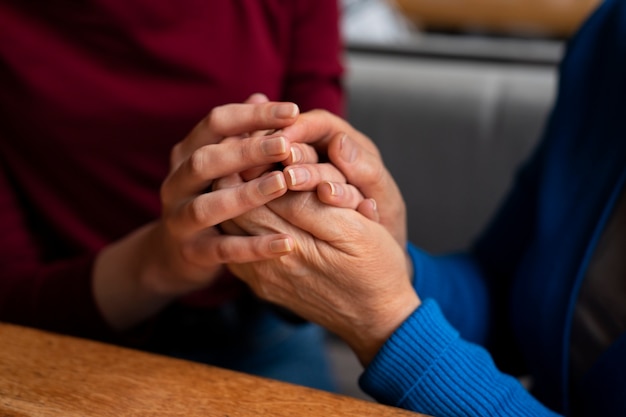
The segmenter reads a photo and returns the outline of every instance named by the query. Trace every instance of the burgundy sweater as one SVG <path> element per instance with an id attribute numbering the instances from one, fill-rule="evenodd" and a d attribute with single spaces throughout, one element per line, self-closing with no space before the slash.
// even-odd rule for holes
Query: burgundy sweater
<path id="1" fill-rule="evenodd" d="M 241 102 L 254 92 L 263 92 L 273 100 L 294 100 L 302 109 L 323 108 L 342 114 L 341 49 L 338 27 L 338 7 L 335 0 L 122 0 L 50 0 L 44 1 L 0 0 L 0 320 L 106 340 L 114 337 L 95 305 L 91 289 L 91 270 L 95 255 L 102 247 L 160 216 L 159 188 L 168 171 L 169 151 L 212 107 L 229 102 Z M 208 304 L 228 297 L 228 289 L 213 288 L 202 293 Z"/>

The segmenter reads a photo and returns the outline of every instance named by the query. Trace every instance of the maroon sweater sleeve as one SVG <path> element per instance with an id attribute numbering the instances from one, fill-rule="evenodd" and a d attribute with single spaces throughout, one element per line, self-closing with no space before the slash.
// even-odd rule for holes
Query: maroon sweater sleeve
<path id="1" fill-rule="evenodd" d="M 91 280 L 85 279 L 91 275 L 93 260 L 91 255 L 64 260 L 57 260 L 46 265 L 42 260 L 36 243 L 27 231 L 29 228 L 23 214 L 16 204 L 14 194 L 4 172 L 0 171 L 0 259 L 0 320 L 65 333 L 100 339 L 112 339 L 114 335 L 95 306 L 91 289 Z"/>

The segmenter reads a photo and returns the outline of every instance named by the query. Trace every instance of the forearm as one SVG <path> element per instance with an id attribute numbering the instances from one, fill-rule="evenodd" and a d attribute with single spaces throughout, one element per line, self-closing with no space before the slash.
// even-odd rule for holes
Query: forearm
<path id="1" fill-rule="evenodd" d="M 166 286 L 162 284 L 168 280 L 167 272 L 162 263 L 163 257 L 158 255 L 158 250 L 155 244 L 158 240 L 158 223 L 151 223 L 138 230 L 119 241 L 103 249 L 97 257 L 93 268 L 93 291 L 96 302 L 104 318 L 113 329 L 120 331 L 126 330 L 138 324 L 154 315 L 175 299 L 192 290 L 192 286 L 188 285 L 177 288 L 173 286 Z M 169 281 L 176 282 L 175 278 Z"/>

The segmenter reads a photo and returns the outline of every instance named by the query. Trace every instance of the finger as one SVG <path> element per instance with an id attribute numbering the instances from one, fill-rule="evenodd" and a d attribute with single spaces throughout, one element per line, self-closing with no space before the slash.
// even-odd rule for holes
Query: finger
<path id="1" fill-rule="evenodd" d="M 263 174 L 275 169 L 276 163 L 271 164 L 264 164 L 260 166 L 250 168 L 240 172 L 240 176 L 245 180 L 243 181 L 248 181 L 259 177 Z M 240 137 L 229 137 L 224 139 L 221 143 L 226 143 L 236 141 L 240 141 L 243 139 Z M 260 135 L 253 134 L 249 136 L 264 136 Z M 277 134 L 272 136 L 281 136 Z"/>
<path id="2" fill-rule="evenodd" d="M 265 94 L 261 93 L 254 93 L 248 97 L 249 98 L 245 100 L 245 103 L 250 104 L 257 104 L 269 102 L 269 99 Z"/>
<path id="3" fill-rule="evenodd" d="M 214 192 L 220 190 L 229 188 L 233 188 L 241 185 L 245 182 L 242 178 L 239 173 L 235 173 L 216 179 L 212 184 L 212 189 Z"/>
<path id="4" fill-rule="evenodd" d="M 289 152 L 289 144 L 282 135 L 277 137 L 249 138 L 245 139 L 225 141 L 221 143 L 202 147 L 198 149 L 172 173 L 165 180 L 161 189 L 163 201 L 174 201 L 178 199 L 186 199 L 206 190 L 214 179 L 247 170 L 253 167 L 262 166 L 284 160 Z"/>
<path id="5" fill-rule="evenodd" d="M 290 192 L 280 198 L 267 203 L 268 208 L 289 223 L 311 234 L 321 240 L 329 242 L 345 242 L 347 236 L 363 236 L 366 232 L 367 222 L 372 222 L 353 209 L 335 207 L 324 204 L 318 199 L 316 193 L 310 192 Z"/>
<path id="6" fill-rule="evenodd" d="M 311 164 L 290 166 L 284 169 L 285 176 L 289 189 L 297 191 L 311 191 L 316 189 L 318 185 L 324 182 L 329 182 L 346 183 L 346 178 L 334 165 L 327 163 Z"/>
<path id="7" fill-rule="evenodd" d="M 321 202 L 337 207 L 356 209 L 363 203 L 365 199 L 358 189 L 349 184 L 329 182 L 322 182 L 317 188 L 317 195 Z"/>
<path id="8" fill-rule="evenodd" d="M 255 104 L 249 103 L 228 104 L 216 107 L 196 125 L 185 139 L 174 147 L 172 158 L 173 165 L 187 158 L 197 149 L 205 145 L 218 143 L 223 137 L 242 135 L 255 131 L 280 129 L 294 123 L 299 113 L 297 105 L 293 103 L 283 102 L 267 102 Z"/>
<path id="9" fill-rule="evenodd" d="M 224 233 L 232 235 L 259 235 L 275 233 L 280 231 L 272 227 L 277 223 L 281 224 L 285 221 L 277 217 L 267 206 L 263 205 L 248 211 L 227 221 L 220 223 L 220 227 Z M 217 180 L 214 185 L 214 190 L 219 190 L 237 187 L 243 183 L 242 179 L 239 175 L 236 174 Z M 288 230 L 282 229 L 282 233 Z"/>
<path id="10" fill-rule="evenodd" d="M 286 166 L 298 164 L 313 164 L 319 162 L 319 157 L 317 151 L 311 145 L 300 143 L 291 143 L 291 151 L 289 157 L 282 163 Z"/>
<path id="11" fill-rule="evenodd" d="M 257 104 L 269 102 L 269 98 L 265 94 L 261 93 L 254 93 L 244 102 L 246 103 L 253 104 Z M 272 134 L 278 131 L 275 129 L 267 129 L 263 130 L 259 130 L 246 134 L 249 136 L 263 136 Z"/>
<path id="12" fill-rule="evenodd" d="M 391 175 L 386 168 L 380 155 L 378 152 L 370 152 L 370 150 L 362 146 L 356 141 L 344 134 L 336 134 L 329 143 L 328 154 L 330 161 L 338 167 L 344 174 L 350 183 L 353 184 L 363 191 L 369 197 L 376 198 L 380 196 L 384 197 L 399 191 Z"/>
<path id="13" fill-rule="evenodd" d="M 325 154 L 331 140 L 338 134 L 347 134 L 367 150 L 373 153 L 378 153 L 378 150 L 373 141 L 350 125 L 347 121 L 325 110 L 313 110 L 299 115 L 296 122 L 284 128 L 282 133 L 293 143 L 306 143 L 311 145 L 320 153 Z"/>
<path id="14" fill-rule="evenodd" d="M 246 103 L 238 103 L 219 106 L 212 109 L 206 117 L 198 123 L 190 135 L 198 137 L 202 144 L 202 140 L 213 135 L 221 137 L 240 135 L 251 131 L 283 128 L 293 123 L 299 114 L 298 106 L 294 103 L 286 102 L 265 102 L 256 104 Z"/>
<path id="15" fill-rule="evenodd" d="M 313 147 L 307 144 L 293 143 L 289 145 L 291 150 L 288 158 L 282 162 L 284 166 L 287 166 L 297 164 L 316 164 L 319 160 L 317 152 Z M 256 178 L 274 168 L 276 166 L 274 165 L 268 165 L 256 167 L 242 172 L 241 173 L 242 178 L 247 181 L 251 179 Z"/>
<path id="16" fill-rule="evenodd" d="M 367 218 L 373 221 L 378 223 L 380 221 L 380 217 L 377 208 L 377 204 L 375 200 L 370 198 L 371 199 L 364 199 L 358 206 L 356 210 Z"/>
<path id="17" fill-rule="evenodd" d="M 294 142 L 313 144 L 316 148 L 320 147 L 325 148 L 333 135 L 339 132 L 345 132 L 350 130 L 350 125 L 342 119 L 327 111 L 323 110 L 314 110 L 301 114 L 296 123 L 284 129 L 285 133 L 294 138 Z"/>
<path id="18" fill-rule="evenodd" d="M 241 178 L 245 181 L 249 181 L 275 169 L 276 163 L 266 164 L 241 171 L 240 174 Z M 236 141 L 240 141 L 243 139 L 240 137 L 230 137 L 223 139 L 221 143 L 226 143 Z M 265 136 L 257 133 L 259 132 L 254 132 L 249 136 Z M 277 134 L 273 136 L 281 136 Z"/>
<path id="19" fill-rule="evenodd" d="M 295 245 L 292 237 L 286 234 L 271 234 L 260 236 L 231 236 L 225 235 L 213 236 L 209 236 L 205 239 L 199 239 L 195 241 L 193 245 L 189 245 L 184 248 L 184 256 L 200 265 L 212 265 L 226 263 L 244 263 L 261 261 L 276 258 L 287 254 L 293 251 Z"/>
<path id="20" fill-rule="evenodd" d="M 328 156 L 331 162 L 338 167 L 346 177 L 348 182 L 358 188 L 366 198 L 372 198 L 378 202 L 385 202 L 377 207 L 382 225 L 387 226 L 401 244 L 406 240 L 406 232 L 405 223 L 406 211 L 404 202 L 399 188 L 391 175 L 384 165 L 379 153 L 373 153 L 346 135 L 337 134 L 329 143 Z"/>
<path id="21" fill-rule="evenodd" d="M 249 181 L 253 179 L 257 178 L 277 168 L 276 164 L 267 164 L 264 165 L 248 169 L 240 173 L 241 177 L 244 181 Z"/>
<path id="22" fill-rule="evenodd" d="M 282 172 L 273 172 L 261 178 L 229 188 L 225 188 L 202 194 L 181 205 L 168 219 L 172 230 L 176 230 L 183 238 L 199 232 L 204 229 L 214 226 L 261 206 L 282 195 L 288 190 Z"/>

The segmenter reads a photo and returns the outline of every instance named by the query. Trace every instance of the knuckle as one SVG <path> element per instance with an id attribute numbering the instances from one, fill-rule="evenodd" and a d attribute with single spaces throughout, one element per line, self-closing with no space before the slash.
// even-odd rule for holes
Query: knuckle
<path id="1" fill-rule="evenodd" d="M 252 150 L 250 144 L 252 139 L 246 139 L 236 142 L 238 146 L 237 147 L 237 154 L 241 161 L 248 162 L 253 161 L 254 157 L 253 158 L 254 154 Z"/>
<path id="2" fill-rule="evenodd" d="M 214 126 L 217 120 L 219 120 L 219 115 L 221 112 L 224 106 L 219 106 L 210 110 L 209 112 L 200 122 L 203 128 L 208 129 L 212 129 Z"/>
<path id="3" fill-rule="evenodd" d="M 171 168 L 174 168 L 178 166 L 184 158 L 183 151 L 183 146 L 182 142 L 178 142 L 178 143 L 174 145 L 170 151 L 170 157 L 169 159 Z"/>
<path id="4" fill-rule="evenodd" d="M 329 116 L 333 114 L 329 112 L 330 111 L 323 109 L 317 108 L 308 112 L 308 113 L 317 118 L 317 117 L 321 117 L 320 116 L 324 118 Z"/>
<path id="5" fill-rule="evenodd" d="M 228 263 L 235 258 L 232 253 L 230 246 L 228 245 L 226 241 L 221 241 L 215 246 L 214 251 L 214 257 L 217 263 Z"/>
<path id="6" fill-rule="evenodd" d="M 200 198 L 194 198 L 187 206 L 187 213 L 191 221 L 196 224 L 203 224 L 207 223 L 208 217 L 207 206 L 204 200 Z"/>
<path id="7" fill-rule="evenodd" d="M 257 206 L 258 194 L 258 190 L 252 191 L 249 186 L 240 186 L 235 189 L 235 196 L 236 202 L 238 206 L 248 208 Z"/>
<path id="8" fill-rule="evenodd" d="M 204 171 L 207 164 L 207 156 L 205 152 L 205 147 L 195 150 L 190 156 L 188 162 L 189 173 L 195 177 L 201 177 Z"/>

